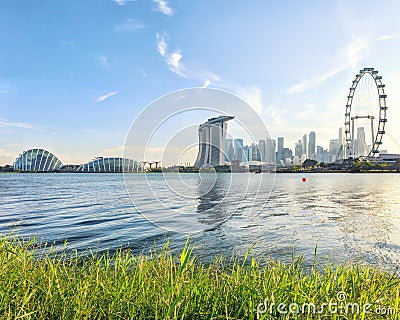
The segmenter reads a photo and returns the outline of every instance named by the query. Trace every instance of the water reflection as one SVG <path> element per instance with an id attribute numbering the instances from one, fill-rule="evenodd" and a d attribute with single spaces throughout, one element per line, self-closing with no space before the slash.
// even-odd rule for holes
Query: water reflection
<path id="1" fill-rule="evenodd" d="M 198 187 L 198 198 L 197 213 L 201 215 L 197 219 L 200 223 L 206 225 L 206 231 L 215 228 L 228 219 L 233 214 L 226 208 L 226 198 L 229 192 L 232 180 L 228 179 L 226 175 L 217 175 L 215 179 L 214 174 L 208 174 L 206 173 L 201 175 L 201 181 Z"/>

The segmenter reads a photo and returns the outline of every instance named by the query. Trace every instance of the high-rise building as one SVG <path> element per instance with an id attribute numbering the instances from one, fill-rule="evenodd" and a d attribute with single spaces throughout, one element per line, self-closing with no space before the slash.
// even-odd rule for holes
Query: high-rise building
<path id="1" fill-rule="evenodd" d="M 302 153 L 303 149 L 302 142 L 302 140 L 298 140 L 298 143 L 295 143 L 295 156 L 299 156 L 300 157 Z"/>
<path id="2" fill-rule="evenodd" d="M 320 163 L 324 162 L 323 157 L 323 147 L 319 146 L 317 146 L 316 158 L 315 160 L 319 163 Z"/>
<path id="3" fill-rule="evenodd" d="M 253 143 L 251 145 L 251 160 L 249 161 L 261 161 L 260 152 L 258 147 L 259 146 Z"/>
<path id="4" fill-rule="evenodd" d="M 273 164 L 276 163 L 275 144 L 275 140 L 267 138 L 266 143 L 266 153 L 265 162 L 269 164 Z"/>
<path id="5" fill-rule="evenodd" d="M 260 161 L 265 162 L 266 156 L 266 140 L 259 140 L 258 148 L 259 148 L 260 157 Z"/>
<path id="6" fill-rule="evenodd" d="M 308 152 L 308 158 L 314 160 L 316 160 L 316 154 L 315 150 L 316 146 L 316 135 L 313 131 L 309 133 L 309 137 Z"/>
<path id="7" fill-rule="evenodd" d="M 293 155 L 292 150 L 288 148 L 283 148 L 283 159 L 286 160 L 287 158 L 291 158 Z"/>
<path id="8" fill-rule="evenodd" d="M 302 154 L 305 154 L 307 157 L 308 153 L 307 150 L 308 152 L 307 136 L 307 134 L 304 134 L 302 138 Z"/>
<path id="9" fill-rule="evenodd" d="M 226 122 L 233 119 L 233 116 L 218 116 L 220 117 L 212 118 L 208 119 L 208 121 L 200 125 L 198 130 L 199 138 L 199 146 L 198 155 L 195 164 L 196 167 L 200 167 L 204 165 L 209 165 L 216 166 L 223 165 L 225 159 L 224 155 L 224 151 L 226 144 L 226 132 L 227 126 Z"/>
<path id="10" fill-rule="evenodd" d="M 364 127 L 361 127 L 357 128 L 357 139 L 355 143 L 355 151 L 356 157 L 363 156 L 367 155 L 368 149 L 365 137 L 365 134 Z"/>
<path id="11" fill-rule="evenodd" d="M 232 162 L 234 158 L 234 149 L 232 139 L 226 139 L 225 144 L 225 161 Z"/>
<path id="12" fill-rule="evenodd" d="M 278 137 L 277 140 L 277 150 L 276 161 L 279 165 L 280 161 L 285 159 L 284 154 L 284 137 Z"/>
<path id="13" fill-rule="evenodd" d="M 234 139 L 234 160 L 242 162 L 244 158 L 243 151 L 243 139 Z"/>
<path id="14" fill-rule="evenodd" d="M 246 146 L 243 147 L 243 153 L 244 159 L 243 157 L 242 161 L 245 162 L 251 161 L 251 147 L 246 145 Z"/>
<path id="15" fill-rule="evenodd" d="M 327 163 L 331 162 L 331 156 L 328 151 L 329 150 L 322 148 L 324 147 L 318 146 L 317 147 L 316 158 L 315 160 L 319 163 L 323 163 L 321 162 Z"/>
<path id="16" fill-rule="evenodd" d="M 331 156 L 331 161 L 335 161 L 339 158 L 340 148 L 340 143 L 338 139 L 331 139 L 329 143 L 329 153 Z"/>
<path id="17" fill-rule="evenodd" d="M 339 135 L 338 133 L 339 148 L 339 159 L 344 159 L 346 158 L 345 151 L 345 132 L 343 127 L 340 127 L 338 131 Z"/>

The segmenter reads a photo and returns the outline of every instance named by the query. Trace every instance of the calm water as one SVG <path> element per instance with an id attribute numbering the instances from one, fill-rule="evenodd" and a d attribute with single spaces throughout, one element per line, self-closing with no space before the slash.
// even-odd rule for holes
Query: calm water
<path id="1" fill-rule="evenodd" d="M 35 236 L 60 248 L 68 239 L 68 248 L 81 250 L 90 248 L 100 251 L 131 247 L 137 254 L 153 246 L 155 240 L 160 246 L 168 239 L 172 241 L 172 248 L 182 248 L 189 232 L 196 245 L 196 254 L 204 259 L 217 254 L 230 255 L 234 252 L 240 256 L 255 243 L 253 251 L 257 254 L 288 261 L 294 251 L 296 255 L 304 254 L 306 261 L 311 262 L 317 245 L 319 258 L 338 261 L 349 260 L 377 264 L 394 270 L 400 261 L 400 174 L 279 174 L 275 176 L 271 174 L 220 174 L 200 177 L 196 174 L 132 174 L 124 176 L 120 174 L 0 174 L 0 234 L 10 233 L 31 237 Z M 303 176 L 307 178 L 306 183 L 301 180 Z"/>

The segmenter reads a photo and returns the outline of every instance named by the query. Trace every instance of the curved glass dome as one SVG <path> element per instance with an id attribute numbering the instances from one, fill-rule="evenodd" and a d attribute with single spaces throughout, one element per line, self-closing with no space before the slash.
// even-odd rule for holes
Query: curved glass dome
<path id="1" fill-rule="evenodd" d="M 116 157 L 106 158 L 108 157 L 98 157 L 84 164 L 76 170 L 78 171 L 85 172 L 136 172 L 143 171 L 143 165 L 138 161 L 133 160 L 124 158 Z"/>
<path id="2" fill-rule="evenodd" d="M 62 166 L 62 162 L 52 153 L 44 149 L 32 149 L 25 151 L 19 155 L 14 164 L 14 169 L 18 171 L 29 172 L 49 172 L 57 170 Z"/>

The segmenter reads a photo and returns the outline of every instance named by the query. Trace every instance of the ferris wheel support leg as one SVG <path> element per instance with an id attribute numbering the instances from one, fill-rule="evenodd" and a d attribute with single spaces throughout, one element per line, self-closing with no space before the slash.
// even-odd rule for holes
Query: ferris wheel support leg
<path id="1" fill-rule="evenodd" d="M 371 118 L 371 126 L 372 140 L 371 140 L 372 142 L 371 147 L 374 148 L 374 125 L 373 120 L 375 120 Z"/>
<path id="2" fill-rule="evenodd" d="M 354 119 L 352 119 L 352 134 L 351 149 L 351 154 L 354 158 L 355 157 L 354 142 Z"/>

